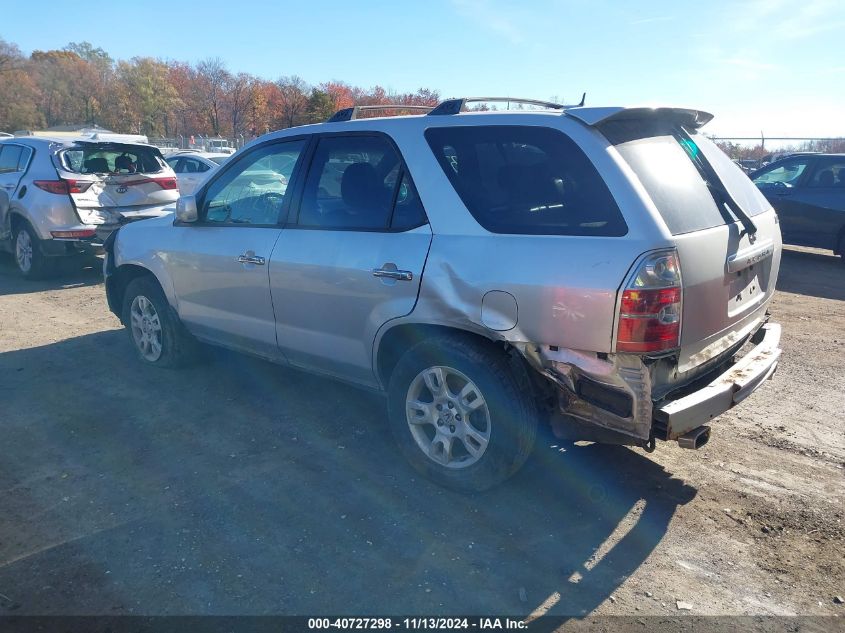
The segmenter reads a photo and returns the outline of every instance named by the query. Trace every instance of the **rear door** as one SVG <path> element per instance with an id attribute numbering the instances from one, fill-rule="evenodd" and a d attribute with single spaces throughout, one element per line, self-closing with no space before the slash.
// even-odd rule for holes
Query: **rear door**
<path id="1" fill-rule="evenodd" d="M 286 227 L 276 245 L 270 264 L 270 279 L 279 345 L 291 363 L 362 383 L 373 384 L 372 351 L 376 332 L 386 321 L 410 313 L 416 303 L 420 280 L 431 240 L 431 231 L 409 173 L 389 137 L 372 134 L 326 135 L 319 137 L 303 187 L 297 222 Z"/>
<path id="2" fill-rule="evenodd" d="M 683 309 L 679 371 L 685 372 L 723 352 L 758 325 L 764 317 L 766 306 L 773 293 L 780 260 L 781 239 L 777 216 L 765 198 L 742 171 L 704 135 L 663 124 L 633 127 L 626 122 L 616 135 L 611 128 L 605 131 L 642 182 L 673 236 L 680 259 L 683 288 Z M 751 220 L 743 225 L 742 213 Z M 738 206 L 739 212 L 732 211 L 732 204 Z M 757 231 L 750 232 L 752 222 Z"/>
<path id="3" fill-rule="evenodd" d="M 279 238 L 289 205 L 286 182 L 293 174 L 307 144 L 307 137 L 260 145 L 220 170 L 198 195 L 199 222 L 174 227 L 173 251 L 168 254 L 167 264 L 178 300 L 178 314 L 188 328 L 197 335 L 224 345 L 272 358 L 278 356 L 273 305 L 270 290 L 268 269 L 273 248 Z M 269 155 L 282 155 L 291 159 L 287 173 L 277 175 L 275 188 L 256 185 L 252 176 L 257 162 Z"/>

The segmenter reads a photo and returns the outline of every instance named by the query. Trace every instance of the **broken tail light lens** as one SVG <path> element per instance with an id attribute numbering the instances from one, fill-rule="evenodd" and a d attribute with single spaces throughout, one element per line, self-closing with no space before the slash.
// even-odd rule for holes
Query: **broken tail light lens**
<path id="1" fill-rule="evenodd" d="M 682 310 L 682 288 L 679 261 L 676 253 L 672 251 L 653 254 L 644 259 L 631 281 L 623 291 L 620 309 L 616 348 L 618 352 L 645 353 L 662 351 L 679 347 Z"/>
<path id="2" fill-rule="evenodd" d="M 90 181 L 82 181 L 67 179 L 60 179 L 58 180 L 36 180 L 33 184 L 39 188 L 49 193 L 63 195 L 78 193 L 83 193 L 89 189 L 93 183 Z"/>

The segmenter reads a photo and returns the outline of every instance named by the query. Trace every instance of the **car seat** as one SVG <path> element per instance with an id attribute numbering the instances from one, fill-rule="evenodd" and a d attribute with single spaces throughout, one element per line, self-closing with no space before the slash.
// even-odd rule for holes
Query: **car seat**
<path id="1" fill-rule="evenodd" d="M 346 217 L 333 217 L 332 222 L 337 221 L 340 225 L 374 227 L 386 227 L 389 213 L 386 190 L 373 165 L 367 162 L 358 162 L 350 165 L 344 170 L 341 182 L 341 197 L 347 210 Z"/>

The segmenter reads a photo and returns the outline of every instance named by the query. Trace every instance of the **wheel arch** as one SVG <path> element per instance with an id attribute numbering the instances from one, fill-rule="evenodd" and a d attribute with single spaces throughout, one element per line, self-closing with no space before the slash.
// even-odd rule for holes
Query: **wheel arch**
<path id="1" fill-rule="evenodd" d="M 413 346 L 430 338 L 449 336 L 457 338 L 490 348 L 495 348 L 509 356 L 511 364 L 522 380 L 531 376 L 531 370 L 526 360 L 507 340 L 495 336 L 495 332 L 481 328 L 474 329 L 464 328 L 452 325 L 411 322 L 402 322 L 383 330 L 377 339 L 374 357 L 374 367 L 377 379 L 382 388 L 386 389 L 393 371 L 404 353 Z"/>
<path id="2" fill-rule="evenodd" d="M 143 266 L 133 263 L 127 263 L 117 267 L 110 273 L 106 279 L 106 292 L 108 304 L 111 311 L 123 322 L 123 303 L 126 289 L 131 282 L 135 279 L 146 276 L 150 277 L 161 288 L 163 293 L 167 296 L 163 285 L 152 270 Z"/>

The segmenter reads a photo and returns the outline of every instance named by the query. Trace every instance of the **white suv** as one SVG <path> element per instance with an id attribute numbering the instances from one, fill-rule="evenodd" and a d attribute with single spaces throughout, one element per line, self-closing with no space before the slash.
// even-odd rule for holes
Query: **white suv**
<path id="1" fill-rule="evenodd" d="M 142 362 L 170 367 L 188 359 L 198 339 L 385 392 L 390 421 L 400 449 L 417 469 L 443 484 L 466 490 L 484 490 L 514 473 L 531 452 L 538 423 L 550 422 L 559 436 L 653 448 L 657 440 L 674 441 L 687 448 L 699 448 L 709 438 L 708 422 L 746 397 L 772 375 L 779 359 L 779 326 L 769 323 L 767 309 L 774 291 L 782 247 L 776 214 L 745 174 L 698 130 L 712 117 L 695 109 L 549 106 L 545 111 L 463 112 L 464 99 L 444 102 L 424 116 L 356 119 L 359 108 L 341 112 L 328 123 L 284 130 L 255 140 L 214 173 L 195 195 L 180 198 L 175 216 L 123 227 L 107 244 L 106 285 L 110 309 L 121 318 Z"/>
<path id="2" fill-rule="evenodd" d="M 150 145 L 118 142 L 21 137 L 0 139 L 0 247 L 13 251 L 19 272 L 26 278 L 40 278 L 54 272 L 56 263 L 69 256 L 95 252 L 114 229 L 130 221 L 171 214 L 178 195 L 176 177 L 156 147 Z"/>

